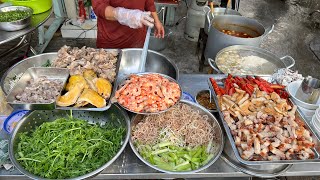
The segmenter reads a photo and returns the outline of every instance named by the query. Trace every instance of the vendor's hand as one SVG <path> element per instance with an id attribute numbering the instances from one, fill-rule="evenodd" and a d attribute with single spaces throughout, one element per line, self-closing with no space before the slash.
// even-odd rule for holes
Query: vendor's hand
<path id="1" fill-rule="evenodd" d="M 140 10 L 133 10 L 120 7 L 118 7 L 114 9 L 114 15 L 115 19 L 117 19 L 120 24 L 130 26 L 128 27 L 133 28 L 135 29 L 143 27 L 143 24 L 152 28 L 154 25 L 154 19 L 150 16 L 151 14 L 151 12 L 144 12 Z"/>
<path id="2" fill-rule="evenodd" d="M 154 33 L 155 31 L 154 36 L 157 38 L 164 38 L 165 33 L 164 28 L 161 22 L 160 21 L 156 21 L 154 25 L 155 26 L 155 30 Z"/>

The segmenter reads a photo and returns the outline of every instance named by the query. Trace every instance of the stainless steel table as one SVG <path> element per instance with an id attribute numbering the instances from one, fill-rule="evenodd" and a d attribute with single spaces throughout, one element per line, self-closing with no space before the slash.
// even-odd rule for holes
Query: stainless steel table
<path id="1" fill-rule="evenodd" d="M 50 10 L 48 11 L 40 14 L 34 15 L 32 16 L 31 25 L 24 29 L 17 31 L 12 32 L 2 31 L 0 29 L 0 45 L 1 45 L 10 41 L 16 39 L 25 35 L 33 31 L 43 24 L 45 22 L 46 22 L 52 12 L 52 10 Z"/>
<path id="2" fill-rule="evenodd" d="M 241 178 L 246 179 L 250 176 L 238 171 L 230 166 L 224 161 L 220 158 L 211 166 L 207 169 L 198 173 L 178 175 L 161 173 L 145 165 L 137 158 L 128 145 L 123 154 L 109 167 L 102 172 L 102 173 L 95 177 L 95 179 L 142 179 L 175 178 L 203 178 L 208 177 L 212 178 L 233 177 L 243 177 Z M 194 96 L 197 92 L 204 89 L 208 89 L 207 80 L 210 77 L 214 76 L 219 77 L 219 75 L 187 74 L 181 74 L 180 77 L 179 82 L 184 91 L 189 93 Z M 285 173 L 280 176 L 316 176 L 320 175 L 320 165 L 315 163 L 308 164 L 304 164 L 294 165 Z M 10 179 L 22 179 L 26 177 L 15 170 L 10 172 L 2 169 L 0 171 L 0 180 L 3 176 L 3 178 L 10 177 Z M 2 137 L 0 133 L 0 138 L 7 138 L 2 135 Z"/>
<path id="3" fill-rule="evenodd" d="M 18 31 L 9 32 L 7 31 L 1 31 L 0 29 L 0 45 L 4 45 L 8 42 L 16 39 L 21 38 L 19 42 L 15 45 L 11 47 L 8 47 L 6 51 L 1 54 L 0 55 L 1 59 L 8 55 L 13 53 L 29 45 L 29 42 L 31 37 L 30 35 L 27 39 L 27 35 L 34 31 L 38 28 L 45 22 L 47 21 L 50 16 L 52 12 L 51 8 L 50 10 L 40 14 L 34 15 L 32 17 L 30 26 Z M 33 53 L 33 54 L 37 54 L 36 50 L 34 50 L 31 46 L 30 49 Z"/>

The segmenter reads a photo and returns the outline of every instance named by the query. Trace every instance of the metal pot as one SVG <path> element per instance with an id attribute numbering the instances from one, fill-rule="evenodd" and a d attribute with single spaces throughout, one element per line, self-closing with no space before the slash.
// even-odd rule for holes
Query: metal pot
<path id="1" fill-rule="evenodd" d="M 215 60 L 208 58 L 208 62 L 211 67 L 216 71 L 219 73 L 228 74 L 228 72 L 224 72 L 219 68 L 220 64 L 218 62 L 217 64 L 219 58 L 227 53 L 235 52 L 239 54 L 240 58 L 246 56 L 257 56 L 264 59 L 270 63 L 270 66 L 275 66 L 278 68 L 290 68 L 294 66 L 295 65 L 295 61 L 292 57 L 287 55 L 281 58 L 278 57 L 272 53 L 266 50 L 256 47 L 252 46 L 240 45 L 235 45 L 223 49 L 217 53 Z M 273 71 L 271 74 L 266 74 L 262 72 L 256 71 L 255 74 L 245 74 L 248 75 L 272 75 Z M 266 64 L 264 64 L 264 66 L 269 66 Z M 264 69 L 263 67 L 262 70 Z"/>
<path id="2" fill-rule="evenodd" d="M 259 47 L 263 40 L 268 34 L 272 32 L 274 25 L 267 29 L 261 24 L 255 20 L 245 17 L 241 16 L 227 15 L 221 15 L 213 18 L 211 24 L 207 42 L 204 56 L 206 59 L 210 58 L 214 59 L 217 53 L 222 49 L 229 46 L 234 45 L 247 45 Z M 255 38 L 242 38 L 229 35 L 223 33 L 223 32 L 219 31 L 224 29 L 231 30 L 246 33 L 254 37 Z"/>
<path id="3" fill-rule="evenodd" d="M 9 31 L 15 31 L 23 29 L 30 25 L 31 21 L 31 18 L 33 11 L 31 8 L 22 6 L 10 6 L 6 7 L 0 8 L 0 12 L 6 12 L 19 10 L 24 11 L 29 11 L 31 15 L 23 19 L 11 22 L 0 22 L 0 30 Z"/>
<path id="4" fill-rule="evenodd" d="M 210 9 L 207 5 L 204 9 L 204 10 L 206 14 L 204 29 L 204 31 L 207 35 L 210 30 L 210 26 L 209 25 L 211 21 L 212 21 L 215 16 L 224 15 L 225 12 L 228 15 L 236 15 L 241 16 L 241 15 L 238 11 L 228 8 L 226 11 L 226 8 L 214 8 L 213 15 L 212 14 Z"/>
<path id="5" fill-rule="evenodd" d="M 172 33 L 170 29 L 166 27 L 164 27 L 165 33 L 164 38 L 156 38 L 154 32 L 155 29 L 154 28 L 151 30 L 149 46 L 149 49 L 156 51 L 161 51 L 165 49 L 166 47 L 168 38 L 171 33 Z"/>
<path id="6" fill-rule="evenodd" d="M 148 54 L 147 55 L 145 71 L 148 72 L 153 72 L 167 75 L 177 80 L 179 79 L 179 71 L 177 67 L 172 61 L 162 54 L 159 53 L 155 51 L 148 50 Z M 139 72 L 138 66 L 141 61 L 142 48 L 131 48 L 129 49 L 124 49 L 122 50 L 122 54 L 120 68 L 118 74 L 118 80 L 121 80 L 130 74 Z"/>

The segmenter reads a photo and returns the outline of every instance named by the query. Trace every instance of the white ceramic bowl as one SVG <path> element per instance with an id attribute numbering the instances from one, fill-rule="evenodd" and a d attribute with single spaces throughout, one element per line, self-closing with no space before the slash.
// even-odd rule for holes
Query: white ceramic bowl
<path id="1" fill-rule="evenodd" d="M 317 110 L 315 109 L 319 108 L 320 104 L 320 98 L 319 98 L 317 103 L 315 104 L 311 104 L 304 102 L 300 100 L 295 97 L 296 94 L 298 89 L 300 86 L 302 82 L 301 80 L 299 81 L 295 81 L 290 83 L 286 88 L 286 89 L 291 97 L 293 101 L 297 106 L 310 110 Z"/>
<path id="2" fill-rule="evenodd" d="M 314 115 L 317 120 L 320 121 L 320 108 L 318 108 L 315 113 L 315 115 Z"/>
<path id="3" fill-rule="evenodd" d="M 315 115 L 316 111 L 317 110 L 313 110 L 312 108 L 312 110 L 304 108 L 305 107 L 298 106 L 300 107 L 298 107 L 303 114 L 307 120 L 311 120 L 314 115 Z"/>

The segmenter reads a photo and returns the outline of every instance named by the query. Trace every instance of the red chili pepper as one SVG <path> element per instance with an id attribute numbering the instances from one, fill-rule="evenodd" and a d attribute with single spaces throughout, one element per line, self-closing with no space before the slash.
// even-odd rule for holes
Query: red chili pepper
<path id="1" fill-rule="evenodd" d="M 274 91 L 274 89 L 272 88 L 266 87 L 266 88 L 268 92 L 269 93 L 275 92 Z"/>
<path id="2" fill-rule="evenodd" d="M 220 91 L 222 94 L 222 95 L 226 94 L 226 90 L 224 88 L 220 87 Z"/>
<path id="3" fill-rule="evenodd" d="M 219 87 L 217 83 L 214 78 L 209 78 L 214 90 L 216 94 L 220 96 L 223 95 L 222 92 L 221 92 Z"/>
<path id="4" fill-rule="evenodd" d="M 247 84 L 251 84 L 251 82 L 246 78 L 244 78 L 244 80 Z"/>
<path id="5" fill-rule="evenodd" d="M 255 79 L 259 80 L 261 82 L 265 82 L 269 84 L 271 84 L 269 82 L 262 78 L 258 76 L 255 76 Z"/>
<path id="6" fill-rule="evenodd" d="M 275 91 L 280 97 L 284 99 L 288 99 L 289 97 L 289 95 L 285 90 L 281 89 L 275 89 Z"/>
<path id="7" fill-rule="evenodd" d="M 285 86 L 277 84 L 271 84 L 270 87 L 274 89 L 284 89 L 285 87 Z"/>

